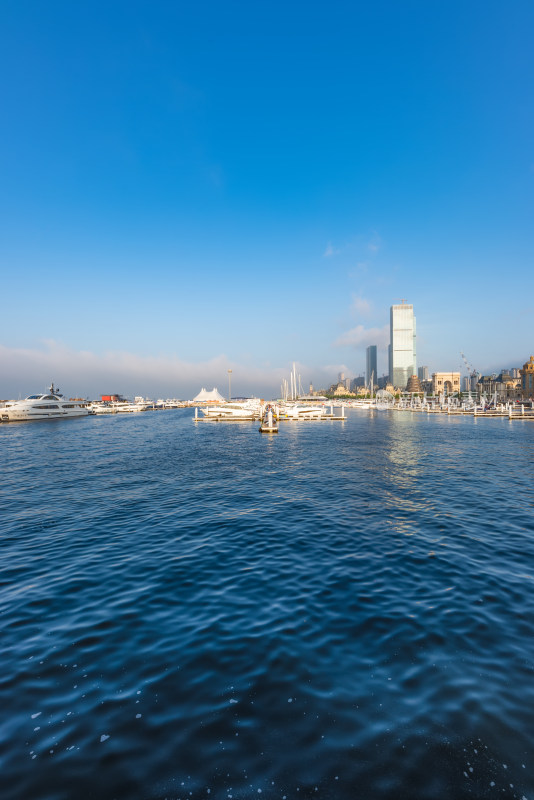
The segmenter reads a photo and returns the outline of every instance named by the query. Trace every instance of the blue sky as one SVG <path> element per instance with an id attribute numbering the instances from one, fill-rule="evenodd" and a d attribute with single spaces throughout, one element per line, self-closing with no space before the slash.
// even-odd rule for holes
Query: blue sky
<path id="1" fill-rule="evenodd" d="M 379 344 L 379 374 L 387 372 L 386 346 L 390 305 L 402 298 L 414 304 L 418 329 L 418 362 L 436 371 L 461 368 L 460 350 L 483 373 L 522 364 L 534 350 L 534 47 L 534 5 L 530 2 L 271 2 L 47 2 L 3 0 L 0 37 L 0 398 L 26 394 L 55 379 L 68 394 L 96 395 L 113 390 L 131 394 L 192 397 L 202 386 L 225 388 L 230 366 L 234 393 L 276 395 L 294 360 L 305 384 L 326 386 L 343 370 L 350 376 L 364 373 L 366 345 Z"/>

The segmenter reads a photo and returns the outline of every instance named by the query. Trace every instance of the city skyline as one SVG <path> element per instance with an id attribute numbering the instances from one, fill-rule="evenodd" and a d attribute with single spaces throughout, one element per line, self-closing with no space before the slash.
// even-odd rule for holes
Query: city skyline
<path id="1" fill-rule="evenodd" d="M 443 9 L 420 2 L 367 7 L 342 2 L 327 10 L 322 4 L 270 4 L 268 9 L 237 3 L 196 7 L 163 2 L 150 7 L 141 3 L 43 4 L 30 0 L 25 4 L 5 2 L 0 36 L 1 100 L 6 124 L 0 129 L 0 398 L 32 393 L 54 379 L 70 396 L 116 391 L 131 395 L 194 396 L 202 386 L 224 390 L 229 368 L 236 394 L 274 395 L 295 360 L 304 385 L 328 386 L 339 372 L 365 374 L 367 346 L 378 345 L 378 377 L 388 373 L 389 308 L 405 297 L 417 311 L 419 362 L 434 370 L 466 372 L 460 353 L 482 374 L 522 365 L 532 353 L 534 233 L 534 111 L 530 92 L 534 71 L 530 38 L 534 8 L 525 1 L 505 10 L 499 3 L 448 4 Z"/>
<path id="2" fill-rule="evenodd" d="M 10 351 L 0 344 L 0 361 L 4 370 L 3 377 L 11 374 L 14 388 L 0 399 L 12 399 L 46 389 L 53 380 L 70 395 L 93 398 L 111 392 L 133 396 L 138 394 L 155 399 L 159 397 L 178 397 L 190 400 L 202 387 L 219 389 L 226 397 L 228 390 L 228 360 L 219 358 L 209 362 L 193 364 L 181 361 L 177 358 L 159 358 L 141 357 L 126 353 L 108 353 L 101 359 L 89 352 L 75 352 L 53 342 L 48 342 L 41 351 L 22 349 Z M 232 369 L 232 396 L 256 396 L 279 397 L 281 382 L 287 379 L 293 364 L 303 386 L 313 384 L 315 390 L 324 390 L 335 381 L 337 366 L 328 365 L 312 368 L 299 362 L 288 362 L 285 366 L 266 368 L 250 364 Z M 369 353 L 376 345 L 366 347 L 363 369 L 355 369 L 342 365 L 341 371 L 349 380 L 364 376 L 368 385 L 367 366 Z M 530 357 L 526 356 L 512 364 L 505 364 L 493 370 L 477 371 L 480 375 L 500 374 L 502 370 L 519 369 Z M 386 379 L 390 382 L 389 369 L 381 369 L 379 360 L 374 383 Z M 388 366 L 388 346 L 381 348 L 382 366 Z M 423 369 L 428 371 L 428 381 L 433 372 L 442 371 L 439 365 L 431 368 L 425 365 Z M 464 362 L 454 370 L 465 376 L 469 374 Z M 3 379 L 1 386 L 6 387 L 10 381 Z M 422 373 L 419 366 L 413 374 Z"/>

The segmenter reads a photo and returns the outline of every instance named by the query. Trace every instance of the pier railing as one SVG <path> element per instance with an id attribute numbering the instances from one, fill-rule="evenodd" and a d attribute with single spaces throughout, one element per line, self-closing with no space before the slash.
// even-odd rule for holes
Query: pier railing
<path id="1" fill-rule="evenodd" d="M 460 415 L 466 415 L 483 418 L 496 417 L 512 419 L 534 420 L 534 408 L 523 404 L 513 403 L 499 404 L 496 406 L 472 405 L 465 405 L 441 403 L 422 403 L 415 405 L 407 404 L 403 402 L 388 406 L 390 410 L 401 411 L 419 412 L 428 414 L 433 413 L 459 416 Z"/>

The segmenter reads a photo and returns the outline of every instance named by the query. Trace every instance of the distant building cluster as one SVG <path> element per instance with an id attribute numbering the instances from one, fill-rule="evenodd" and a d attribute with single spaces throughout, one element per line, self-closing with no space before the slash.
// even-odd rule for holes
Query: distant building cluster
<path id="1" fill-rule="evenodd" d="M 414 394 L 451 395 L 467 392 L 496 396 L 499 401 L 529 399 L 534 398 L 534 356 L 520 368 L 503 369 L 500 374 L 482 375 L 470 366 L 462 353 L 462 357 L 470 374 L 462 380 L 460 372 L 430 372 L 428 365 L 417 367 L 417 350 L 416 321 L 413 305 L 402 300 L 399 304 L 392 305 L 390 309 L 390 340 L 388 348 L 388 375 L 378 376 L 378 345 L 369 345 L 366 350 L 365 374 L 348 380 L 343 373 L 339 373 L 337 382 L 330 386 L 325 393 L 335 396 L 359 396 L 368 395 L 378 389 L 385 389 L 391 392 L 404 392 Z"/>

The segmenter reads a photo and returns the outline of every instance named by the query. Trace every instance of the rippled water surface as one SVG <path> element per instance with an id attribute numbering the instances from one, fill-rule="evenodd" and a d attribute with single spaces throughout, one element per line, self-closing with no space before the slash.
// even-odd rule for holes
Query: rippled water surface
<path id="1" fill-rule="evenodd" d="M 534 426 L 533 422 L 352 411 L 345 422 L 285 423 L 277 436 L 260 436 L 256 424 L 193 424 L 191 409 L 54 422 L 0 425 L 1 560 L 0 565 L 0 794 L 2 798 L 288 798 L 534 798 L 533 741 L 534 727 Z"/>

